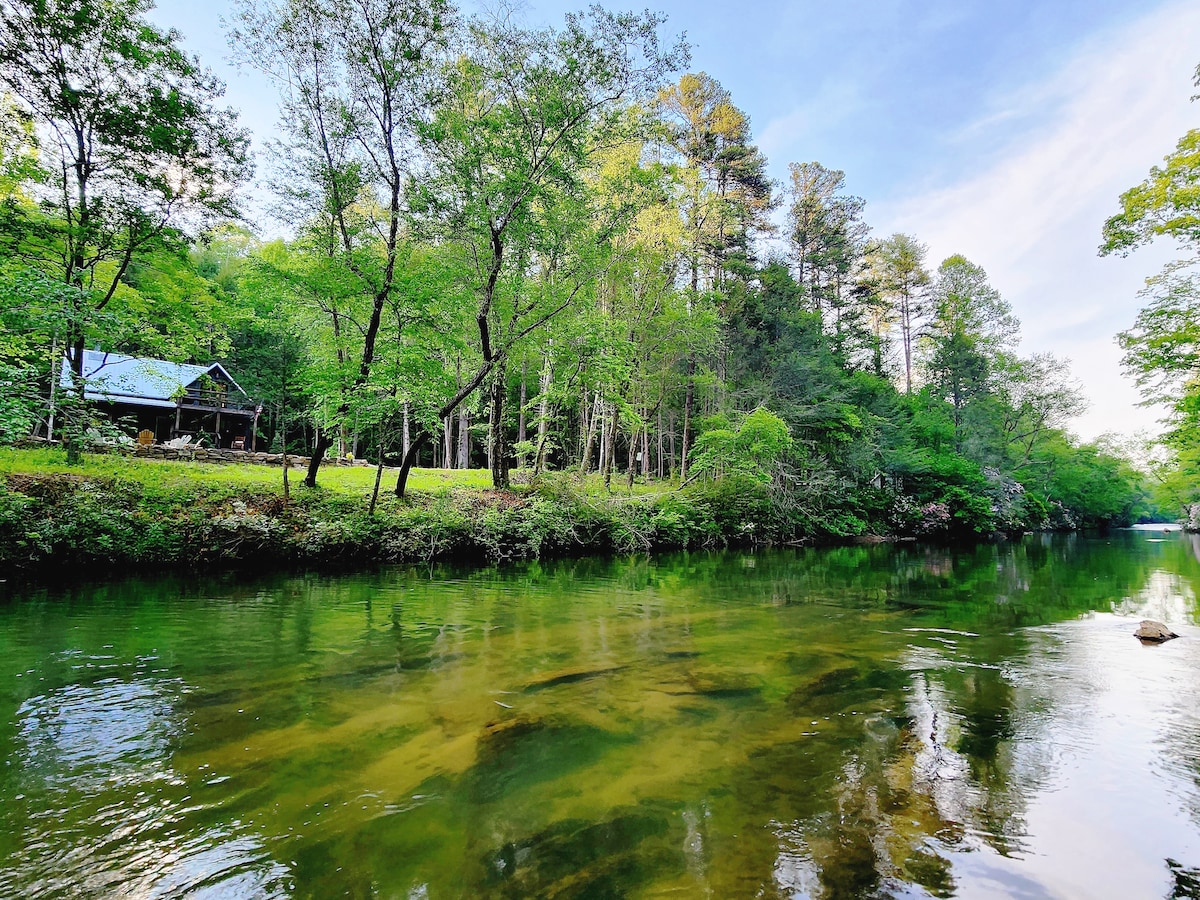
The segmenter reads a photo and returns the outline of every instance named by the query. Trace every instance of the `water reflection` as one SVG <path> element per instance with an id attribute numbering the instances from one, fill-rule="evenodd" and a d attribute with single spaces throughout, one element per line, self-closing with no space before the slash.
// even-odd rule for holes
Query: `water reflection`
<path id="1" fill-rule="evenodd" d="M 384 572 L 345 578 L 300 577 L 187 586 L 170 580 L 28 596 L 0 606 L 0 747 L 8 747 L 0 780 L 0 895 L 530 897 L 640 896 L 787 897 L 1188 896 L 1200 858 L 1200 632 L 1194 626 L 1200 570 L 1190 537 L 1143 533 L 1092 539 L 1038 535 L 1024 542 L 964 549 L 876 546 L 608 561 L 582 560 L 478 571 Z M 1166 619 L 1185 639 L 1147 649 L 1129 635 L 1144 614 Z"/>
<path id="2" fill-rule="evenodd" d="M 181 723 L 174 720 L 172 699 L 182 689 L 178 682 L 143 679 L 128 681 L 108 677 L 91 685 L 69 684 L 25 700 L 16 711 L 18 739 L 17 763 L 25 777 L 35 779 L 43 789 L 99 790 L 104 780 L 125 781 L 151 777 L 167 755 Z M 25 789 L 37 789 L 31 783 Z"/>
<path id="3" fill-rule="evenodd" d="M 114 672 L 93 682 L 65 684 L 25 699 L 16 709 L 14 720 L 16 738 L 5 761 L 3 829 L 7 840 L 21 847 L 0 870 L 0 896 L 74 897 L 287 897 L 293 885 L 288 868 L 273 859 L 260 839 L 234 822 L 201 828 L 188 824 L 211 816 L 216 806 L 195 802 L 185 776 L 174 768 L 170 759 L 187 725 L 180 710 L 188 690 L 178 678 L 152 676 L 154 658 L 136 660 L 128 667 L 113 662 L 113 654 L 91 656 L 79 650 L 67 650 L 57 659 L 85 679 L 97 671 Z"/>

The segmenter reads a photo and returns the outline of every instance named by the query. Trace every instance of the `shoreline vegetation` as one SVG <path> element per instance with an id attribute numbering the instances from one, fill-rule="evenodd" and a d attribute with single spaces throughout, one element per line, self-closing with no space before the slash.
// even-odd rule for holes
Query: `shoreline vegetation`
<path id="1" fill-rule="evenodd" d="M 30 450 L 0 449 L 0 570 L 37 579 L 57 569 L 106 575 L 118 570 L 233 569 L 249 565 L 347 567 L 456 560 L 489 563 L 560 556 L 873 540 L 984 540 L 1036 530 L 1072 530 L 1080 525 L 1066 509 L 1052 518 L 1025 497 L 1001 510 L 1004 483 L 993 486 L 993 515 L 973 522 L 926 508 L 924 518 L 897 519 L 897 502 L 871 521 L 834 508 L 819 519 L 772 496 L 771 486 L 737 476 L 685 486 L 651 481 L 606 490 L 601 477 L 555 472 L 535 477 L 527 470 L 515 470 L 512 489 L 495 491 L 488 470 L 413 470 L 408 497 L 400 499 L 385 491 L 372 515 L 368 505 L 375 477 L 374 467 L 330 468 L 317 489 L 294 486 L 285 496 L 278 466 L 165 461 L 86 453 L 81 464 L 68 465 L 63 450 L 45 448 Z"/>

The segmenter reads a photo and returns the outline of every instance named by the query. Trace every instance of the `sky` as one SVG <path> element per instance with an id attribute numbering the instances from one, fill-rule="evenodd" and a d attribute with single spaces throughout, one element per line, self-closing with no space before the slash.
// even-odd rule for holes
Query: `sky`
<path id="1" fill-rule="evenodd" d="M 1137 406 L 1138 392 L 1121 370 L 1116 334 L 1134 323 L 1144 278 L 1157 272 L 1178 250 L 1164 243 L 1118 259 L 1097 257 L 1102 221 L 1116 211 L 1119 193 L 1139 182 L 1189 128 L 1200 127 L 1200 101 L 1190 102 L 1200 51 L 1200 5 L 1190 0 L 846 0 L 839 2 L 661 0 L 649 4 L 667 15 L 666 33 L 684 33 L 692 47 L 691 71 L 705 71 L 730 89 L 734 103 L 750 116 L 756 141 L 769 159 L 771 176 L 783 183 L 789 162 L 815 161 L 845 171 L 847 190 L 866 199 L 866 219 L 878 237 L 904 230 L 928 245 L 930 267 L 959 252 L 984 268 L 1023 323 L 1022 352 L 1051 352 L 1068 359 L 1091 404 L 1069 427 L 1085 440 L 1107 433 L 1154 432 L 1162 411 Z M 160 0 L 152 18 L 183 33 L 184 45 L 227 82 L 227 99 L 253 131 L 257 148 L 272 134 L 277 108 L 272 89 L 256 72 L 232 68 L 222 22 L 231 12 L 230 0 Z M 521 12 L 530 24 L 554 23 L 583 2 L 527 0 Z"/>

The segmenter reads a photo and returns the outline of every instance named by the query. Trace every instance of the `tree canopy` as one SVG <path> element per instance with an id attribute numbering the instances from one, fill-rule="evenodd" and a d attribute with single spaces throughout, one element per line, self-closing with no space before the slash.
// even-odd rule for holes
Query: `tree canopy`
<path id="1" fill-rule="evenodd" d="M 853 192 L 853 175 L 813 160 L 791 163 L 787 185 L 773 184 L 746 112 L 713 74 L 687 71 L 688 49 L 657 13 L 571 12 L 555 27 L 528 27 L 506 7 L 473 17 L 446 0 L 239 0 L 228 34 L 237 59 L 278 90 L 280 121 L 262 165 L 276 236 L 239 218 L 238 191 L 250 174 L 246 134 L 220 102 L 221 84 L 179 48 L 179 34 L 149 25 L 146 0 L 0 0 L 0 317 L 0 440 L 80 435 L 88 415 L 80 359 L 84 347 L 184 361 L 226 360 L 262 406 L 261 434 L 269 446 L 310 456 L 310 488 L 328 454 L 367 456 L 398 468 L 394 492 L 403 497 L 412 466 L 488 468 L 498 490 L 565 471 L 595 478 L 609 490 L 736 490 L 771 509 L 781 535 L 875 531 L 930 535 L 1130 521 L 1148 512 L 1137 474 L 1111 444 L 1082 445 L 1065 430 L 1082 401 L 1065 359 L 1020 354 L 1018 321 L 981 265 L 960 255 L 933 261 L 918 234 L 872 235 L 866 201 Z M 1174 268 L 1151 284 L 1152 304 L 1123 339 L 1129 363 L 1150 390 L 1189 397 L 1195 366 L 1195 278 Z M 1194 243 L 1195 137 L 1189 135 L 1105 227 L 1106 250 L 1119 253 L 1161 234 Z M 64 359 L 73 376 L 68 400 L 58 373 Z"/>

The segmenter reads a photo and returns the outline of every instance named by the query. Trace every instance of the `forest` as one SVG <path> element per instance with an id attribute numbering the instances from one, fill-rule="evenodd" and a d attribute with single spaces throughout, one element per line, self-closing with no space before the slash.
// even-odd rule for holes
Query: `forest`
<path id="1" fill-rule="evenodd" d="M 239 0 L 227 34 L 238 64 L 278 91 L 276 137 L 252 160 L 249 135 L 212 72 L 181 48 L 181 35 L 149 24 L 149 0 L 0 0 L 0 443 L 59 442 L 72 461 L 117 429 L 85 401 L 85 349 L 204 364 L 219 360 L 262 407 L 259 445 L 312 458 L 303 482 L 312 491 L 328 477 L 321 462 L 349 455 L 379 463 L 386 503 L 404 503 L 412 469 L 485 469 L 496 491 L 591 489 L 603 494 L 720 492 L 769 502 L 777 539 L 859 535 L 966 536 L 1186 518 L 1199 497 L 1200 285 L 1189 257 L 1148 280 L 1145 310 L 1121 338 L 1129 371 L 1172 416 L 1158 446 L 1138 449 L 1115 437 L 1083 443 L 1069 429 L 1086 402 L 1065 358 L 1019 351 L 1020 324 L 980 263 L 958 255 L 932 260 L 919 234 L 877 234 L 849 173 L 815 161 L 790 162 L 787 183 L 772 182 L 746 112 L 713 75 L 689 70 L 689 48 L 661 15 L 588 9 L 552 27 L 529 27 L 511 15 L 469 16 L 444 0 Z M 1200 129 L 1096 226 L 1102 253 L 1123 253 L 1162 236 L 1196 251 Z M 247 213 L 252 192 L 265 221 Z"/>

